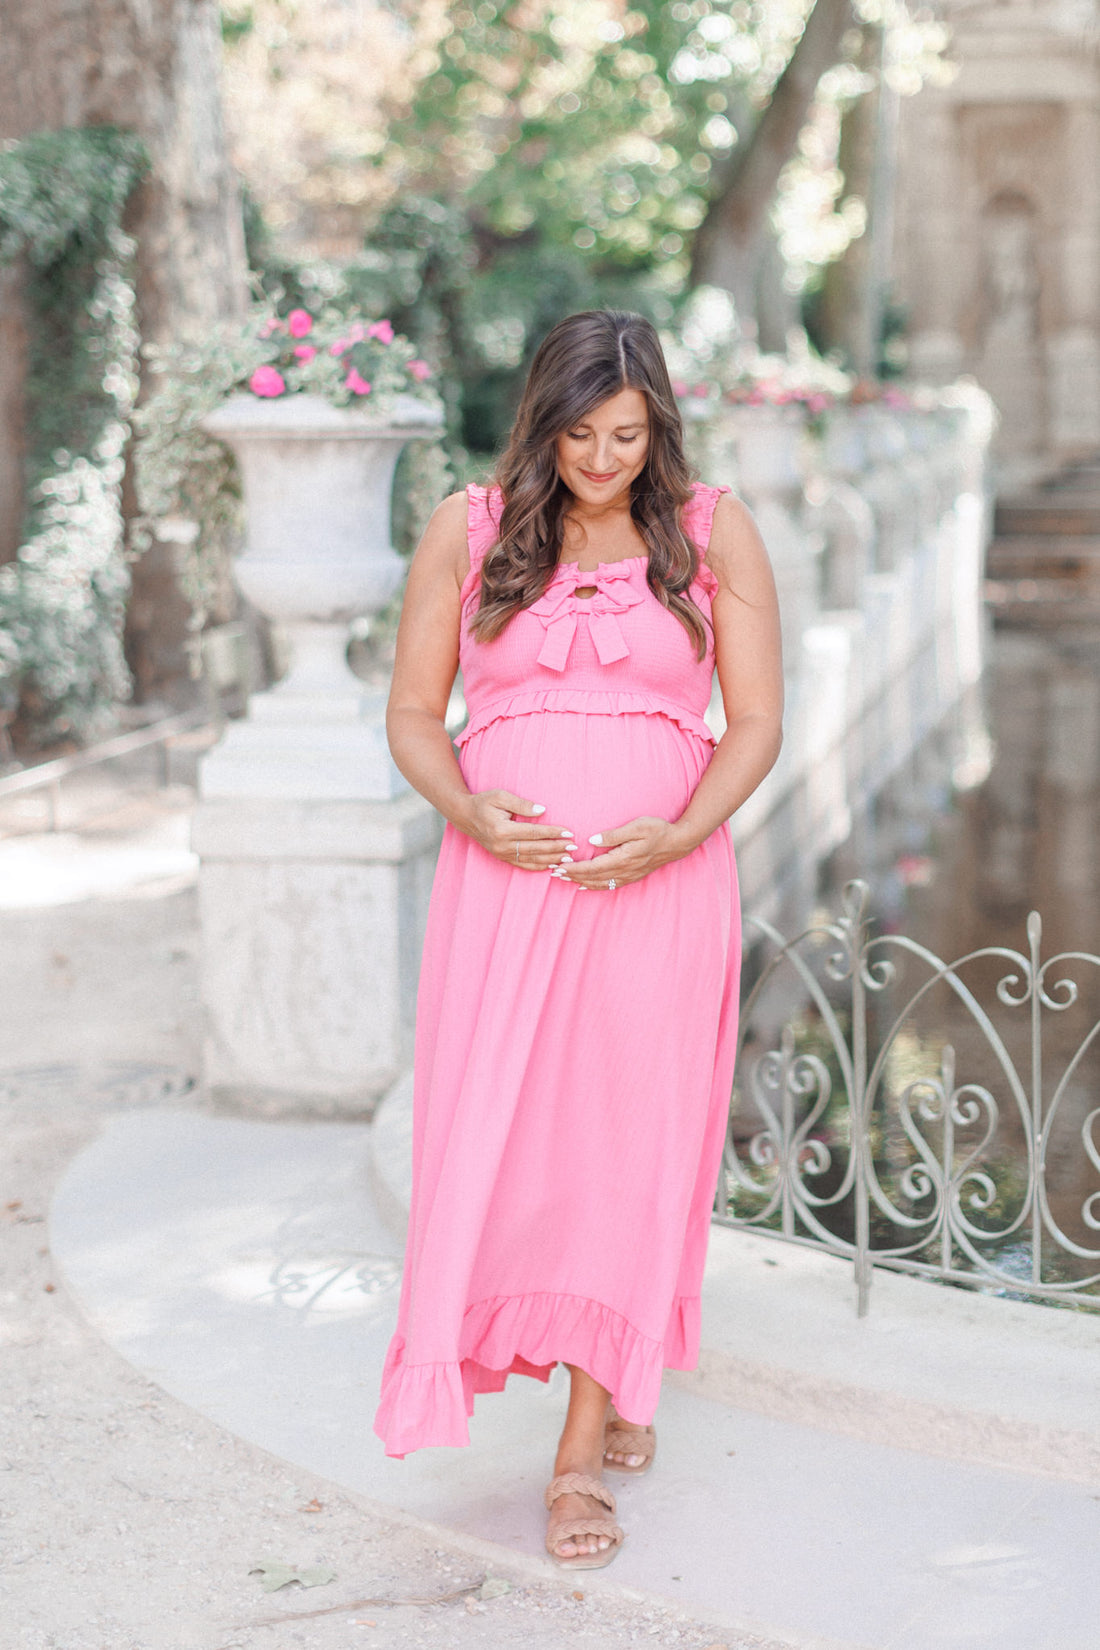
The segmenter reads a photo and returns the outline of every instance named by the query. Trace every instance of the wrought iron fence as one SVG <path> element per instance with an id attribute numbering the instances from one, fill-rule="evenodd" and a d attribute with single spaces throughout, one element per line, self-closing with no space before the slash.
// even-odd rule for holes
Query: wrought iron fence
<path id="1" fill-rule="evenodd" d="M 886 1267 L 1011 1295 L 1100 1310 L 1100 1095 L 1100 956 L 1073 950 L 1042 960 L 1039 913 L 1026 918 L 1027 951 L 989 944 L 948 963 L 903 934 L 877 932 L 868 914 L 868 886 L 848 883 L 841 912 L 788 941 L 765 921 L 745 925 L 759 937 L 758 975 L 742 1011 L 738 1072 L 715 1218 L 726 1224 L 760 1230 L 853 1259 L 859 1315 L 868 1310 L 873 1266 Z M 1051 1079 L 1044 1064 L 1044 1039 L 1055 1060 L 1061 1067 Z M 1086 977 L 1084 992 L 1070 972 Z"/>

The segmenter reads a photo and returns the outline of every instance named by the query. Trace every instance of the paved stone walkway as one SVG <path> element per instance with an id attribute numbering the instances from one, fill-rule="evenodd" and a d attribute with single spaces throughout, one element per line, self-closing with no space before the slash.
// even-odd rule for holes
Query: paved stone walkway
<path id="1" fill-rule="evenodd" d="M 357 1125 L 267 1123 L 207 1116 L 179 1105 L 118 1118 L 74 1163 L 54 1198 L 52 1245 L 66 1277 L 103 1337 L 160 1385 L 228 1430 L 374 1501 L 496 1549 L 502 1562 L 542 1565 L 540 1495 L 562 1410 L 563 1387 L 516 1380 L 506 1394 L 479 1400 L 471 1451 L 427 1450 L 402 1462 L 388 1461 L 369 1429 L 384 1350 L 393 1326 L 400 1270 L 399 1249 L 371 1206 L 368 1131 Z M 589 1590 L 635 1588 L 658 1604 L 683 1605 L 730 1627 L 812 1645 L 891 1650 L 1039 1650 L 1096 1650 L 1093 1602 L 1076 1583 L 1100 1548 L 1100 1482 L 1089 1485 L 955 1462 L 832 1430 L 763 1416 L 670 1385 L 661 1404 L 659 1466 L 617 1490 L 629 1542 L 611 1570 L 584 1578 Z"/>

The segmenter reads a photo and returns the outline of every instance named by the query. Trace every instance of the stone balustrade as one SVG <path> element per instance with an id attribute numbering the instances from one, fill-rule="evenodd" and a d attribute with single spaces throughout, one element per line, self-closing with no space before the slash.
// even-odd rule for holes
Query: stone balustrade
<path id="1" fill-rule="evenodd" d="M 772 557 L 781 605 L 787 693 L 784 748 L 776 768 L 733 820 L 746 912 L 797 921 L 812 905 L 816 868 L 851 832 L 853 819 L 978 681 L 982 668 L 982 571 L 990 514 L 986 459 L 995 419 L 988 396 L 970 384 L 942 390 L 932 406 L 836 405 L 810 422 L 798 404 L 698 406 L 688 424 L 691 454 L 706 480 L 729 482 L 751 508 Z M 710 719 L 717 732 L 725 725 L 717 689 Z"/>

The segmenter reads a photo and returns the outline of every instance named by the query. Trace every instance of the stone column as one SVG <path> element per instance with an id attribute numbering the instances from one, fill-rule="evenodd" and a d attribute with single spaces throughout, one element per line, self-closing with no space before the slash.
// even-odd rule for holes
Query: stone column
<path id="1" fill-rule="evenodd" d="M 199 855 L 205 1083 L 214 1100 L 267 1113 L 365 1114 L 411 1059 L 418 958 L 442 821 L 396 772 L 385 743 L 383 693 L 370 693 L 345 665 L 348 620 L 383 607 L 403 577 L 403 561 L 390 547 L 390 492 L 395 461 L 406 440 L 437 433 L 436 410 L 410 400 L 385 424 L 306 395 L 277 402 L 240 397 L 213 414 L 208 427 L 231 444 L 242 468 L 249 544 L 236 569 L 244 592 L 289 632 L 291 671 L 273 690 L 253 696 L 247 718 L 233 722 L 203 763 L 191 844 Z"/>
<path id="2" fill-rule="evenodd" d="M 1062 323 L 1046 343 L 1050 443 L 1056 452 L 1070 456 L 1094 449 L 1100 440 L 1100 187 L 1094 158 L 1100 153 L 1100 108 L 1079 100 L 1067 106 L 1065 158 L 1075 207 L 1062 232 L 1059 265 Z"/>
<path id="3" fill-rule="evenodd" d="M 908 162 L 908 284 L 911 300 L 910 372 L 914 378 L 938 384 L 951 382 L 964 367 L 964 347 L 958 330 L 959 250 L 966 204 L 963 198 L 954 103 L 949 96 L 929 90 L 912 102 L 906 147 Z"/>

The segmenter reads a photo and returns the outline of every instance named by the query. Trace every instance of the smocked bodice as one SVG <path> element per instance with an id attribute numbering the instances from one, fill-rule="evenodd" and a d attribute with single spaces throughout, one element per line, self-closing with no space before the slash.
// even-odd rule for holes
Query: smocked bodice
<path id="1" fill-rule="evenodd" d="M 459 654 L 470 721 L 456 742 L 461 745 L 496 718 L 546 710 L 620 714 L 632 711 L 666 715 L 713 742 L 703 717 L 710 700 L 715 657 L 710 635 L 704 657 L 697 658 L 693 639 L 678 618 L 661 605 L 647 583 L 647 557 L 640 555 L 582 570 L 576 563 L 559 564 L 540 600 L 515 614 L 501 634 L 489 642 L 478 642 L 469 632 L 469 621 L 478 606 L 482 560 L 496 539 L 501 503 L 500 490 L 468 486 L 470 570 L 462 588 L 462 629 Z M 682 515 L 683 531 L 705 553 L 717 498 L 730 488 L 696 485 Z M 717 582 L 702 560 L 690 591 L 707 622 Z M 577 589 L 594 589 L 594 595 L 578 596 Z"/>

